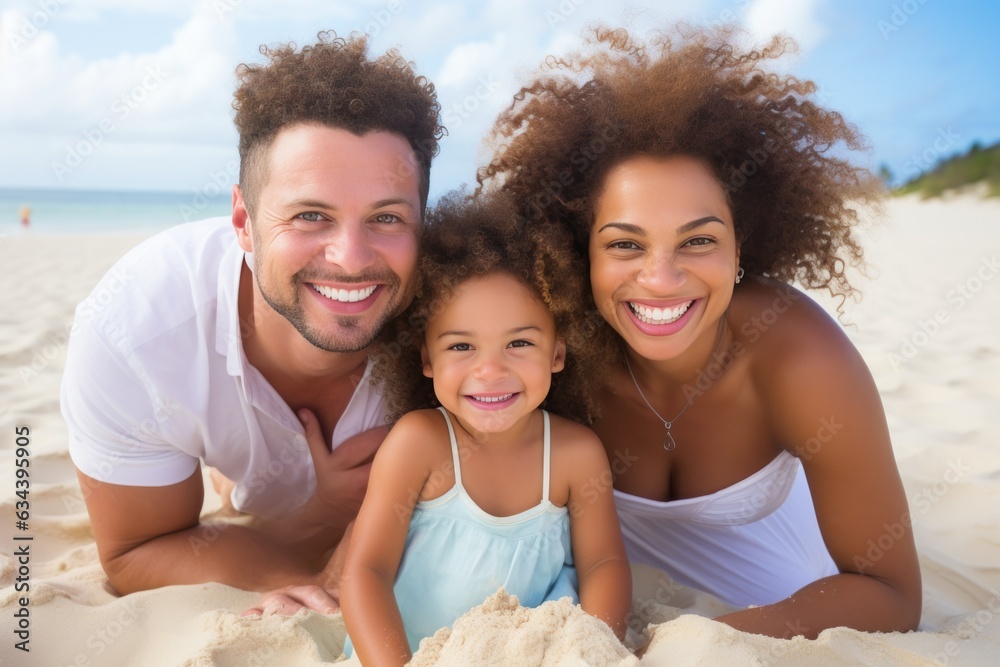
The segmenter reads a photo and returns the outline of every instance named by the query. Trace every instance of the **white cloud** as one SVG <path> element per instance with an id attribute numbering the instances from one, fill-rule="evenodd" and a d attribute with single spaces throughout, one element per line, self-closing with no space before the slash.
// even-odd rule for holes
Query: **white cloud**
<path id="1" fill-rule="evenodd" d="M 473 81 L 504 60 L 507 49 L 505 33 L 497 34 L 492 41 L 463 43 L 453 48 L 447 56 L 441 69 L 435 78 L 435 84 L 440 87 L 463 86 Z"/>
<path id="2" fill-rule="evenodd" d="M 568 52 L 578 45 L 585 26 L 598 22 L 629 27 L 638 35 L 679 19 L 709 16 L 722 1 L 726 7 L 747 7 L 747 23 L 762 34 L 785 28 L 808 46 L 823 33 L 812 18 L 820 0 L 808 0 L 798 5 L 772 0 L 678 0 L 653 8 L 650 0 L 625 3 L 600 0 L 493 0 L 478 3 L 467 0 L 437 0 L 419 3 L 402 0 L 356 0 L 348 4 L 324 0 L 184 0 L 9 0 L 3 26 L 23 26 L 43 4 L 60 7 L 55 19 L 36 26 L 31 38 L 14 50 L 6 39 L 6 61 L 0 61 L 0 99 L 15 101 L 0 106 L 0 144 L 27 157 L 0 164 L 0 184 L 68 185 L 75 187 L 197 187 L 211 169 L 220 169 L 219 156 L 235 154 L 236 135 L 230 118 L 235 66 L 238 62 L 259 60 L 255 45 L 293 39 L 306 44 L 320 28 L 335 27 L 340 34 L 372 26 L 372 55 L 395 46 L 436 84 L 449 135 L 443 140 L 432 187 L 439 192 L 471 178 L 488 156 L 482 142 L 494 120 L 523 82 L 533 77 L 546 54 Z M 142 48 L 111 57 L 90 55 L 76 42 L 70 54 L 57 38 L 72 20 L 75 30 L 90 30 L 102 53 L 114 53 L 115 37 L 124 29 L 141 36 L 148 21 L 178 27 L 168 39 L 158 37 Z M 82 166 L 59 183 L 50 168 L 108 121 L 115 125 Z M 94 20 L 99 30 L 82 23 Z"/>
<path id="3" fill-rule="evenodd" d="M 755 39 L 760 43 L 766 42 L 776 33 L 785 33 L 796 39 L 802 54 L 816 47 L 826 36 L 825 28 L 816 16 L 819 9 L 825 4 L 825 0 L 751 0 L 746 10 L 745 23 Z"/>
<path id="4" fill-rule="evenodd" d="M 0 74 L 0 98 L 18 101 L 0 106 L 0 139 L 5 145 L 16 137 L 18 146 L 32 156 L 28 162 L 42 173 L 26 173 L 8 163 L 2 167 L 0 182 L 24 182 L 27 177 L 37 185 L 81 187 L 117 171 L 112 155 L 122 160 L 118 166 L 148 163 L 149 145 L 161 144 L 176 153 L 174 172 L 183 161 L 178 146 L 235 144 L 228 111 L 232 94 L 235 42 L 232 24 L 220 18 L 211 2 L 202 2 L 165 45 L 151 44 L 149 51 L 87 61 L 78 55 L 61 53 L 56 37 L 43 29 L 22 42 L 6 44 L 6 58 Z M 23 25 L 24 14 L 4 12 L 3 25 Z M 141 171 L 123 171 L 109 180 L 113 182 L 144 177 Z M 156 187 L 153 169 L 149 169 L 148 187 Z"/>
<path id="5" fill-rule="evenodd" d="M 332 12 L 344 16 L 351 16 L 385 7 L 387 0 L 353 0 L 349 3 L 331 3 L 326 0 L 283 0 L 279 3 L 268 0 L 8 0 L 10 9 L 19 11 L 29 16 L 38 11 L 47 11 L 58 14 L 60 19 L 80 21 L 93 21 L 109 11 L 123 12 L 139 16 L 186 18 L 203 9 L 207 9 L 219 16 L 226 17 L 238 14 L 249 20 L 288 19 L 310 20 L 319 14 L 328 15 Z"/>

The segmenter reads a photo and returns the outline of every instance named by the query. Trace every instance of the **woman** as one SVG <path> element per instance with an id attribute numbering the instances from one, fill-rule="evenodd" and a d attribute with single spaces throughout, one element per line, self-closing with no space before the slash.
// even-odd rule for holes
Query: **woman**
<path id="1" fill-rule="evenodd" d="M 642 44 L 623 31 L 598 30 L 587 51 L 547 62 L 547 72 L 520 92 L 494 128 L 499 152 L 479 176 L 482 189 L 505 189 L 525 204 L 524 215 L 539 222 L 567 225 L 574 233 L 578 252 L 589 258 L 594 305 L 620 344 L 594 429 L 603 440 L 615 474 L 615 497 L 630 558 L 662 568 L 682 583 L 705 590 L 742 609 L 717 619 L 739 629 L 778 637 L 815 636 L 825 628 L 843 626 L 874 632 L 916 629 L 921 609 L 921 584 L 905 495 L 895 464 L 883 409 L 868 368 L 835 321 L 790 282 L 852 297 L 844 267 L 861 264 L 862 252 L 853 235 L 857 206 L 878 203 L 878 181 L 838 156 L 863 146 L 857 130 L 809 98 L 815 85 L 768 72 L 763 65 L 784 53 L 789 43 L 775 38 L 764 50 L 739 51 L 733 30 L 679 32 Z"/>

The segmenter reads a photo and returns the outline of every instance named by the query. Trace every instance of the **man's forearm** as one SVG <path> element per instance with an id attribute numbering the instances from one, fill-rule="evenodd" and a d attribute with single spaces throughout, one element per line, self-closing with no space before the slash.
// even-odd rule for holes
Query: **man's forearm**
<path id="1" fill-rule="evenodd" d="M 314 497 L 292 516 L 279 519 L 270 519 L 252 518 L 251 523 L 252 527 L 279 544 L 292 548 L 308 556 L 308 562 L 321 568 L 325 562 L 325 558 L 320 561 L 314 560 L 326 555 L 341 542 L 349 524 L 353 522 L 355 515 L 343 516 L 327 507 Z"/>
<path id="2" fill-rule="evenodd" d="M 313 568 L 299 550 L 283 545 L 254 529 L 231 523 L 203 524 L 152 539 L 114 558 L 101 560 L 114 588 L 123 594 L 170 585 L 216 582 L 251 591 L 265 591 L 288 585 L 315 583 L 319 570 Z"/>

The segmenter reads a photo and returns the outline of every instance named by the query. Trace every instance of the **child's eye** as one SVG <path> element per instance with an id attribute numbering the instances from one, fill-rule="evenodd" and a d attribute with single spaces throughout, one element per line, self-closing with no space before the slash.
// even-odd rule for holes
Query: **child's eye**
<path id="1" fill-rule="evenodd" d="M 515 340 L 510 343 L 508 347 L 513 347 L 517 348 L 521 347 L 525 347 L 533 345 L 530 341 L 524 340 Z"/>
<path id="2" fill-rule="evenodd" d="M 468 351 L 472 349 L 471 345 L 467 343 L 455 343 L 447 348 L 448 350 L 459 351 Z"/>

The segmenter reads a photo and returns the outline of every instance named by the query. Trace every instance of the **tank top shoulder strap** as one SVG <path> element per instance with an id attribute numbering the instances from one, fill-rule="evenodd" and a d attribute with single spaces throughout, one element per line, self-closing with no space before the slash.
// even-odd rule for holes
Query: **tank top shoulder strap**
<path id="1" fill-rule="evenodd" d="M 550 426 L 549 413 L 542 409 L 543 419 L 543 487 L 542 502 L 549 500 L 550 482 L 550 472 L 551 468 L 550 461 L 551 456 L 550 437 Z"/>
<path id="2" fill-rule="evenodd" d="M 456 487 L 462 488 L 461 469 L 456 435 L 447 410 L 443 407 L 437 407 L 444 417 L 448 429 L 452 454 L 455 479 L 455 483 Z"/>

